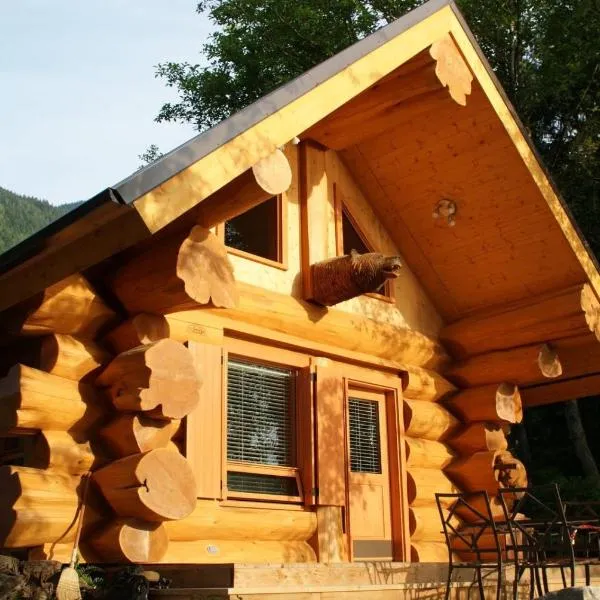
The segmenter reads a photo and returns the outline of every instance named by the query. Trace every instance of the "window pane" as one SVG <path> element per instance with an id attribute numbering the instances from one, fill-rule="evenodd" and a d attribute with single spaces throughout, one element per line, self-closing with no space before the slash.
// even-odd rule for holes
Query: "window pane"
<path id="1" fill-rule="evenodd" d="M 299 494 L 297 483 L 295 478 L 291 477 L 281 477 L 261 474 L 234 472 L 228 472 L 227 477 L 227 487 L 229 491 L 251 492 L 287 496 L 298 496 Z"/>
<path id="2" fill-rule="evenodd" d="M 279 233 L 278 220 L 278 198 L 274 197 L 237 216 L 225 222 L 225 245 L 243 251 L 275 261 L 280 261 L 278 237 Z"/>
<path id="3" fill-rule="evenodd" d="M 254 463 L 268 465 L 295 466 L 294 438 L 295 418 L 295 374 L 293 370 L 262 365 L 238 359 L 230 359 L 228 363 L 227 408 L 227 454 L 228 460 Z"/>
<path id="4" fill-rule="evenodd" d="M 343 249 L 344 254 L 349 255 L 353 249 L 360 254 L 371 252 L 353 225 L 345 210 L 342 210 L 342 227 Z"/>
<path id="5" fill-rule="evenodd" d="M 349 398 L 349 405 L 350 464 L 352 472 L 381 473 L 380 436 L 378 402 L 359 399 Z"/>

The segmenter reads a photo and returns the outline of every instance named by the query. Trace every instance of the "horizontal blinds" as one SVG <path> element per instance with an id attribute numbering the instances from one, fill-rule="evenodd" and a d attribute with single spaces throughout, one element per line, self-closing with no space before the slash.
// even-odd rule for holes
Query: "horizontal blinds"
<path id="1" fill-rule="evenodd" d="M 381 473 L 380 433 L 379 420 L 378 402 L 353 398 L 349 398 L 349 405 L 350 464 L 352 472 L 374 473 Z"/>
<path id="2" fill-rule="evenodd" d="M 250 493 L 257 493 L 288 496 L 298 496 L 299 492 L 297 483 L 295 477 L 284 477 L 250 473 L 245 473 L 230 471 L 227 474 L 227 487 L 229 491 L 236 491 Z"/>
<path id="3" fill-rule="evenodd" d="M 228 360 L 227 407 L 227 458 L 231 461 L 246 462 L 266 465 L 295 466 L 294 440 L 295 390 L 295 370 L 268 366 L 234 358 Z"/>

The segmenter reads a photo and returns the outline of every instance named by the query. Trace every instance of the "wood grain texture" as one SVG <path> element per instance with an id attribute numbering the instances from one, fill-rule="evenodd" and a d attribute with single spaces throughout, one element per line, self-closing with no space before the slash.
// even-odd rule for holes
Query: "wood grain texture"
<path id="1" fill-rule="evenodd" d="M 163 523 L 151 523 L 133 519 L 117 519 L 96 530 L 86 541 L 91 546 L 98 557 L 103 562 L 157 563 L 161 561 L 167 550 L 169 543 L 167 532 Z"/>
<path id="2" fill-rule="evenodd" d="M 128 413 L 117 416 L 107 425 L 100 430 L 99 435 L 104 442 L 111 450 L 115 456 L 122 457 L 146 452 L 154 449 L 167 447 L 169 443 L 181 425 L 180 419 L 167 420 L 152 419 L 142 414 L 132 414 Z"/>
<path id="3" fill-rule="evenodd" d="M 98 449 L 92 446 L 90 442 L 66 431 L 44 430 L 35 437 L 34 445 L 26 459 L 26 465 L 41 469 L 49 469 L 54 472 L 75 475 L 82 475 L 105 462 L 107 458 L 101 454 Z"/>
<path id="4" fill-rule="evenodd" d="M 406 366 L 403 374 L 402 372 L 403 390 L 403 395 L 405 399 L 436 402 L 456 392 L 456 387 L 435 371 L 431 371 L 410 366 Z"/>
<path id="5" fill-rule="evenodd" d="M 446 35 L 433 43 L 430 49 L 430 53 L 436 62 L 435 72 L 442 85 L 448 88 L 450 95 L 459 105 L 466 106 L 467 102 L 466 98 L 471 92 L 471 85 L 473 76 L 450 35 Z"/>
<path id="6" fill-rule="evenodd" d="M 141 345 L 153 343 L 162 339 L 170 337 L 170 331 L 169 324 L 164 316 L 145 313 L 140 313 L 123 322 L 105 336 L 104 341 L 111 349 L 116 354 L 132 349 Z"/>
<path id="7" fill-rule="evenodd" d="M 75 518 L 78 507 L 77 485 L 80 478 L 54 472 L 49 472 L 39 469 L 15 466 L 1 466 L 0 471 L 0 487 L 2 491 L 0 498 L 0 546 L 6 548 L 19 548 L 40 545 L 49 542 L 71 542 L 75 534 Z"/>
<path id="8" fill-rule="evenodd" d="M 117 460 L 94 472 L 94 479 L 104 496 L 118 516 L 135 518 L 155 522 L 184 518 L 193 512 L 196 501 L 196 486 L 193 472 L 184 456 L 163 447 L 143 454 L 133 455 Z"/>
<path id="9" fill-rule="evenodd" d="M 450 463 L 454 459 L 455 455 L 448 445 L 448 444 L 426 439 L 419 439 L 405 436 L 406 458 L 406 466 L 423 468 L 442 469 Z"/>
<path id="10" fill-rule="evenodd" d="M 190 341 L 188 346 L 193 358 L 194 364 L 204 384 L 200 390 L 200 401 L 186 419 L 186 455 L 194 472 L 197 483 L 197 496 L 201 498 L 222 498 L 223 452 L 225 442 L 222 438 L 223 426 L 224 380 L 223 351 L 220 345 L 208 344 L 197 341 Z M 222 343 L 223 329 L 213 331 L 211 337 L 220 338 Z"/>
<path id="11" fill-rule="evenodd" d="M 342 514 L 342 508 L 339 506 L 319 506 L 316 513 L 317 519 L 317 532 L 318 560 L 322 563 L 335 563 L 346 562 L 348 555 L 348 551 L 346 547 L 346 538 L 343 533 Z"/>
<path id="12" fill-rule="evenodd" d="M 59 333 L 93 339 L 102 327 L 108 326 L 116 321 L 116 315 L 104 302 L 82 275 L 74 274 L 48 287 L 42 292 L 17 305 L 0 313 L 0 330 L 6 335 L 42 335 L 50 333 Z"/>
<path id="13" fill-rule="evenodd" d="M 448 550 L 445 542 L 436 542 L 418 541 L 420 542 L 411 543 L 411 561 L 414 562 L 425 563 L 429 562 L 433 563 L 437 563 L 441 562 L 446 563 L 448 560 Z"/>
<path id="14" fill-rule="evenodd" d="M 477 314 L 444 327 L 440 333 L 440 339 L 456 358 L 460 358 L 513 347 L 545 342 L 547 340 L 587 334 L 590 330 L 598 336 L 600 312 L 600 303 L 589 284 L 582 284 L 538 297 L 528 298 L 524 301 L 499 307 Z"/>
<path id="15" fill-rule="evenodd" d="M 152 344 L 144 345 L 122 353 L 113 359 L 96 380 L 96 385 L 106 389 L 116 409 L 120 411 L 147 411 L 150 416 L 171 419 L 179 419 L 190 413 L 199 403 L 199 393 L 202 383 L 191 353 L 183 344 L 170 339 L 164 339 Z"/>
<path id="16" fill-rule="evenodd" d="M 435 493 L 454 493 L 458 491 L 456 487 L 440 469 L 425 468 L 419 467 L 412 467 L 407 469 L 408 481 L 408 490 L 407 499 L 411 507 L 416 506 L 433 506 L 435 503 Z"/>
<path id="17" fill-rule="evenodd" d="M 518 423 L 522 421 L 523 415 L 522 401 L 519 387 L 511 383 L 494 384 L 462 390 L 445 402 L 445 406 L 465 423 L 484 421 L 501 421 L 509 423 Z"/>
<path id="18" fill-rule="evenodd" d="M 129 314 L 143 313 L 160 314 L 192 309 L 209 302 L 218 307 L 230 307 L 235 305 L 237 294 L 232 268 L 224 245 L 212 232 L 200 226 L 194 226 L 190 231 L 177 231 L 147 245 L 128 259 L 110 279 L 109 285 Z"/>
<path id="19" fill-rule="evenodd" d="M 269 541 L 308 541 L 317 530 L 317 517 L 315 512 L 303 510 L 272 509 L 256 507 L 222 506 L 211 500 L 198 500 L 195 509 L 189 516 L 179 520 L 166 522 L 165 526 L 171 541 L 189 541 L 205 539 L 237 540 L 242 541 L 262 540 Z"/>
<path id="20" fill-rule="evenodd" d="M 317 452 L 316 469 L 318 493 L 317 500 L 318 505 L 331 507 L 336 506 L 342 507 L 346 505 L 346 461 L 345 436 L 341 434 L 345 429 L 344 407 L 345 397 L 344 384 L 341 370 L 323 361 L 316 365 L 315 403 L 316 425 L 316 446 Z"/>
<path id="21" fill-rule="evenodd" d="M 445 408 L 439 404 L 431 402 L 416 400 L 405 400 L 403 405 L 404 409 L 404 421 L 407 435 L 414 438 L 420 438 L 437 441 L 445 439 L 455 431 L 459 425 L 459 421 Z"/>
<path id="22" fill-rule="evenodd" d="M 0 379 L 0 426 L 4 429 L 46 429 L 68 431 L 74 433 L 83 434 L 98 424 L 105 418 L 104 413 L 106 402 L 100 393 L 90 385 L 63 378 L 21 365 L 15 365 L 4 378 Z"/>
<path id="23" fill-rule="evenodd" d="M 497 423 L 489 422 L 475 422 L 468 425 L 456 434 L 447 440 L 447 444 L 460 454 L 465 455 L 480 451 L 506 450 L 508 446 L 506 435 L 508 428 Z"/>
<path id="24" fill-rule="evenodd" d="M 600 394 L 600 374 L 591 374 L 591 375 L 579 377 L 523 388 L 521 392 L 522 399 L 524 407 L 533 407 L 562 402 L 573 399 L 598 395 Z"/>

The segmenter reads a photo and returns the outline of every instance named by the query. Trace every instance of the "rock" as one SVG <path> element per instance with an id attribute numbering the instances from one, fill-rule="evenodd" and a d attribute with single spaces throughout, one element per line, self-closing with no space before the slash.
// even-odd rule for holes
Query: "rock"
<path id="1" fill-rule="evenodd" d="M 581 587 L 575 587 L 562 589 L 554 592 L 551 592 L 541 597 L 540 600 L 600 600 L 600 587 L 594 586 L 585 586 Z"/>

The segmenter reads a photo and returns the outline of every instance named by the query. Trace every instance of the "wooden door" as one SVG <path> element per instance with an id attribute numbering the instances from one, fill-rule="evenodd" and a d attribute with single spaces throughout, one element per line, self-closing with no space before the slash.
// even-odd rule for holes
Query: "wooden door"
<path id="1" fill-rule="evenodd" d="M 348 455 L 348 517 L 352 556 L 353 560 L 392 560 L 393 552 L 390 491 L 390 479 L 386 417 L 386 398 L 384 393 L 349 388 L 347 401 Z"/>

